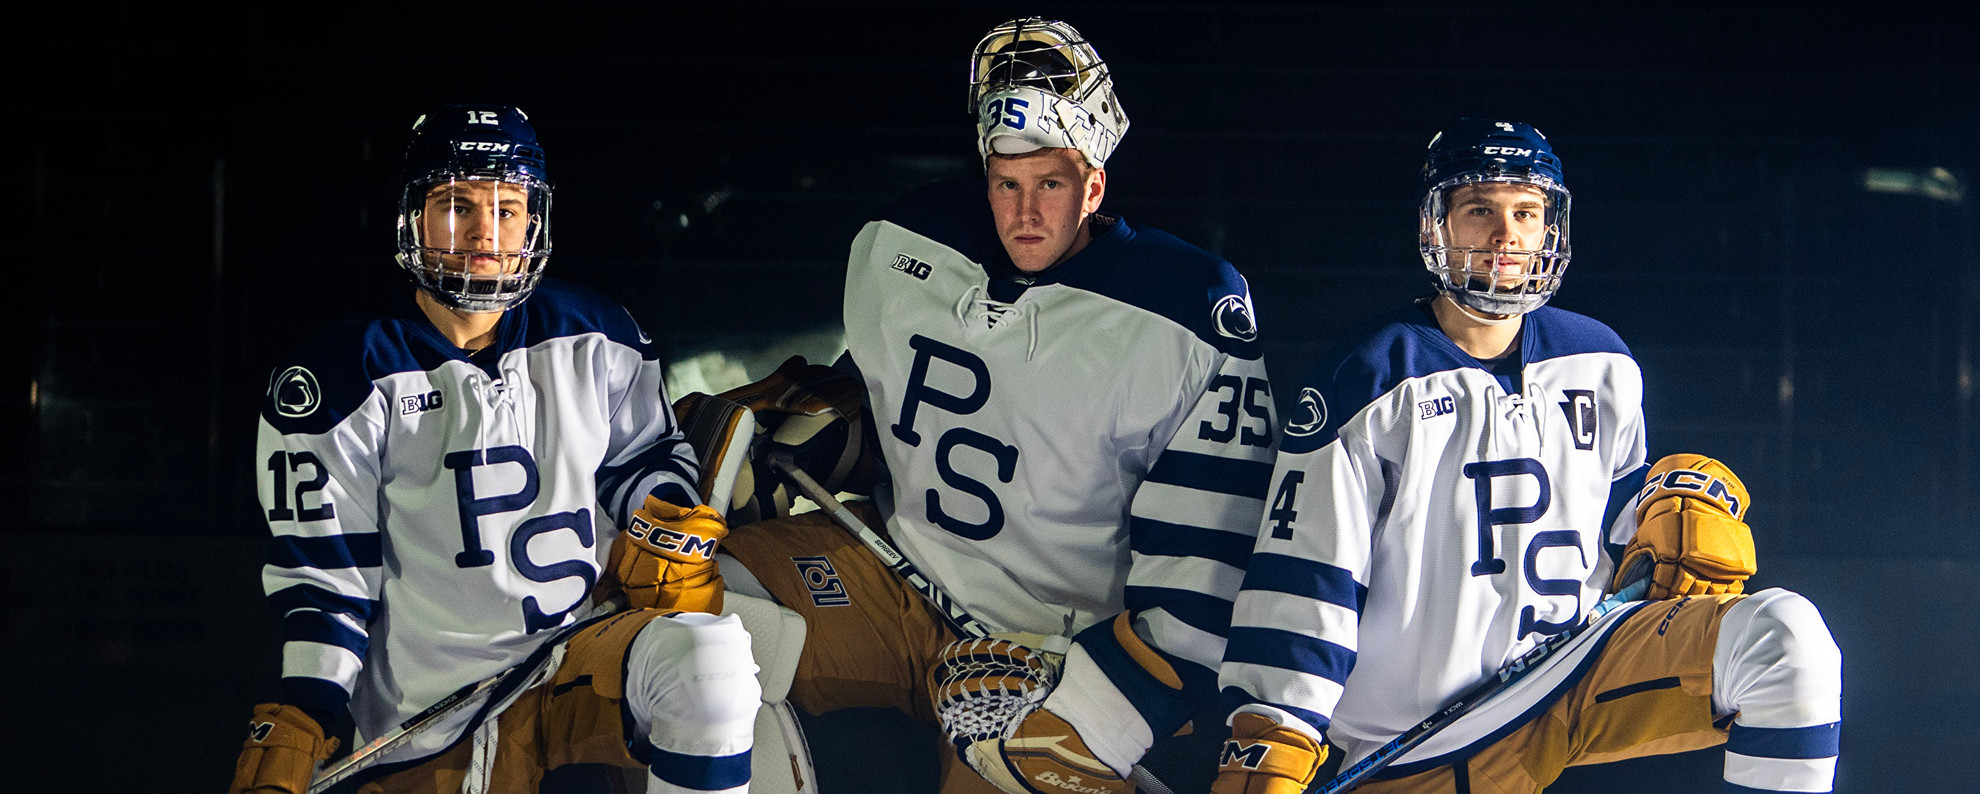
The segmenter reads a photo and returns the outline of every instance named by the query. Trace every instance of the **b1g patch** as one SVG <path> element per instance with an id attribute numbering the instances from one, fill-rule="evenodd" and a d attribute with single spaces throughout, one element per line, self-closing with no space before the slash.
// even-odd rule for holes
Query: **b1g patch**
<path id="1" fill-rule="evenodd" d="M 1429 419 L 1452 414 L 1456 412 L 1455 399 L 1447 395 L 1428 400 L 1420 401 L 1417 405 L 1417 411 L 1418 419 Z"/>
<path id="2" fill-rule="evenodd" d="M 405 395 L 399 396 L 401 416 L 410 415 L 443 408 L 444 402 L 442 391 L 434 390 L 423 394 Z"/>
<path id="3" fill-rule="evenodd" d="M 898 253 L 891 267 L 896 270 L 912 275 L 921 280 L 926 280 L 932 272 L 931 266 L 927 263 L 904 253 Z"/>
<path id="4" fill-rule="evenodd" d="M 824 556 L 791 557 L 805 585 L 815 607 L 850 606 L 850 598 L 829 559 Z"/>
<path id="5" fill-rule="evenodd" d="M 1568 426 L 1576 448 L 1582 450 L 1592 450 L 1596 446 L 1598 415 L 1595 392 L 1591 390 L 1568 389 L 1561 392 L 1568 399 L 1559 404 L 1567 418 Z"/>

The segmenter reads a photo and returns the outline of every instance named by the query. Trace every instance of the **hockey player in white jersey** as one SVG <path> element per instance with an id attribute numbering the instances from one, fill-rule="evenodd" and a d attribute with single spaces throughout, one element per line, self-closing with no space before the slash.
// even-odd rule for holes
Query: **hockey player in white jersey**
<path id="1" fill-rule="evenodd" d="M 335 325 L 304 345 L 276 370 L 259 422 L 259 493 L 273 537 L 262 577 L 269 605 L 283 623 L 282 702 L 258 705 L 230 792 L 302 792 L 336 743 L 324 735 L 347 708 L 360 744 L 384 733 L 457 689 L 515 668 L 482 709 L 466 709 L 392 750 L 338 789 L 389 792 L 535 792 L 546 770 L 577 762 L 633 769 L 651 792 L 746 791 L 758 690 L 746 634 L 735 618 L 660 610 L 717 611 L 722 595 L 711 552 L 727 529 L 696 497 L 697 465 L 662 392 L 661 366 L 649 340 L 624 309 L 596 293 L 542 277 L 549 253 L 550 182 L 537 136 L 521 110 L 500 105 L 445 105 L 416 121 L 405 159 L 398 260 L 414 281 L 390 316 Z M 636 608 L 581 623 L 580 607 L 610 596 Z"/>
<path id="2" fill-rule="evenodd" d="M 1100 212 L 1107 182 L 1106 160 L 1128 126 L 1104 63 L 1077 31 L 1063 23 L 1027 18 L 996 26 L 973 52 L 970 96 L 988 178 L 940 183 L 915 191 L 857 235 L 849 261 L 844 312 L 850 366 L 857 368 L 890 481 L 876 493 L 887 532 L 913 564 L 994 631 L 1072 637 L 1061 682 L 997 723 L 982 740 L 959 739 L 960 756 L 1003 791 L 1127 792 L 1126 776 L 1155 740 L 1176 733 L 1196 708 L 1212 703 L 1230 606 L 1252 543 L 1274 445 L 1271 401 L 1246 282 L 1231 265 L 1170 235 Z M 958 702 L 930 703 L 928 671 L 964 650 L 943 647 L 956 638 L 921 599 L 820 513 L 738 527 L 724 546 L 780 602 L 804 612 L 811 630 L 792 700 L 813 713 L 849 706 L 891 706 L 924 719 Z M 984 790 L 984 783 L 950 756 L 944 790 Z M 1024 655 L 1006 643 L 990 655 Z"/>
<path id="3" fill-rule="evenodd" d="M 1220 682 L 1233 713 L 1214 791 L 1220 794 L 1288 794 L 1306 790 L 1331 743 L 1352 763 L 1440 710 L 1454 697 L 1546 639 L 1577 625 L 1618 581 L 1650 566 L 1650 599 L 1609 612 L 1532 673 L 1409 751 L 1362 788 L 1382 792 L 1538 792 L 1570 766 L 1727 744 L 1726 791 L 1830 791 L 1838 745 L 1841 657 L 1811 603 L 1783 589 L 1740 595 L 1755 566 L 1745 489 L 1721 462 L 1695 455 L 1671 455 L 1646 471 L 1641 372 L 1616 334 L 1595 320 L 1548 306 L 1568 262 L 1569 194 L 1548 141 L 1525 123 L 1465 119 L 1432 140 L 1422 188 L 1421 249 L 1438 291 L 1338 347 L 1305 382 L 1281 439 L 1269 504 L 1235 611 Z"/>

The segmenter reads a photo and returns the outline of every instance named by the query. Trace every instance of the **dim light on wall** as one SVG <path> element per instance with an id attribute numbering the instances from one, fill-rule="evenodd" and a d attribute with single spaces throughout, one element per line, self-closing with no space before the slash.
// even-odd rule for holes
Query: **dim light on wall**
<path id="1" fill-rule="evenodd" d="M 1870 168 L 1865 171 L 1864 186 L 1869 192 L 1894 194 L 1919 195 L 1930 199 L 1955 203 L 1964 201 L 1964 185 L 1959 176 L 1950 170 L 1942 167 L 1926 168 Z"/>

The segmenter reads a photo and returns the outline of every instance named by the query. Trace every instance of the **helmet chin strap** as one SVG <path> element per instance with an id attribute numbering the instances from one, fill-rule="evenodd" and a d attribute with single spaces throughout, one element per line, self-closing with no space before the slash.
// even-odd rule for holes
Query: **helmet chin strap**
<path id="1" fill-rule="evenodd" d="M 1443 299 L 1447 300 L 1465 315 L 1478 323 L 1489 326 L 1501 326 L 1518 322 L 1522 315 L 1516 314 L 1502 316 L 1485 313 L 1470 307 L 1452 293 L 1447 291 L 1442 293 Z"/>

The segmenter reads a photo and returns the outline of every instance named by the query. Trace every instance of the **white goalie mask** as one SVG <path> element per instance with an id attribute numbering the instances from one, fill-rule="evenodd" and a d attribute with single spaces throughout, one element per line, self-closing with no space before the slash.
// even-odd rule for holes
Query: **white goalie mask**
<path id="1" fill-rule="evenodd" d="M 1569 232 L 1570 195 L 1562 178 L 1561 164 L 1543 135 L 1526 123 L 1466 119 L 1434 137 L 1424 169 L 1419 221 L 1421 254 L 1438 289 L 1466 308 L 1485 314 L 1515 316 L 1540 308 L 1557 292 L 1570 259 Z"/>
<path id="2" fill-rule="evenodd" d="M 1019 154 L 1042 148 L 1076 148 L 1093 168 L 1102 168 L 1130 124 L 1114 94 L 1109 71 L 1092 46 L 1071 26 L 1063 22 L 1028 18 L 1007 22 L 992 29 L 976 46 L 971 59 L 970 110 L 977 115 L 978 151 L 986 160 L 992 153 Z"/>

